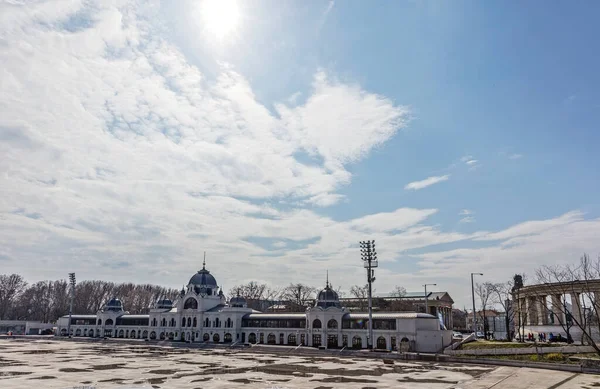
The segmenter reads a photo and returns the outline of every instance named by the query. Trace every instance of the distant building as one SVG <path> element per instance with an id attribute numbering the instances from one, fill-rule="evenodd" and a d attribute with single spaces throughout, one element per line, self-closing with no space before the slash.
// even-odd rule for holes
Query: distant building
<path id="1" fill-rule="evenodd" d="M 467 326 L 467 312 L 463 310 L 454 308 L 453 310 L 452 308 L 452 329 L 456 331 L 466 331 L 470 329 L 471 328 Z"/>
<path id="2" fill-rule="evenodd" d="M 425 292 L 408 292 L 401 296 L 397 296 L 390 294 L 377 295 L 373 296 L 373 307 L 374 311 L 412 311 L 421 313 L 425 313 Z M 428 310 L 428 314 L 438 317 L 438 313 L 440 313 L 444 324 L 447 329 L 453 329 L 452 307 L 454 302 L 447 292 L 428 292 L 427 300 Z M 350 311 L 357 310 L 364 310 L 366 306 L 366 298 L 341 298 L 340 300 Z"/>
<path id="3" fill-rule="evenodd" d="M 506 313 L 504 312 L 493 310 L 486 310 L 484 311 L 477 311 L 476 324 L 476 331 L 479 332 L 486 333 L 496 339 L 506 339 L 507 334 L 506 325 Z M 467 329 L 472 331 L 473 325 L 473 313 L 469 312 L 466 317 Z M 514 324 L 512 319 L 509 324 L 511 327 L 511 331 Z M 483 320 L 484 314 L 485 312 L 485 323 Z"/>
<path id="4" fill-rule="evenodd" d="M 368 343 L 368 314 L 349 312 L 327 281 L 325 288 L 319 292 L 315 303 L 304 311 L 295 313 L 281 312 L 285 307 L 273 307 L 275 312 L 260 312 L 248 307 L 246 300 L 242 295 L 227 300 L 213 275 L 203 266 L 191 279 L 175 301 L 164 299 L 157 301 L 148 315 L 131 315 L 125 311 L 123 303 L 115 297 L 107 302 L 102 310 L 93 315 L 72 315 L 70 328 L 72 337 L 107 337 L 213 343 L 255 343 L 334 348 L 366 348 Z M 400 348 L 423 352 L 435 352 L 451 343 L 451 332 L 440 329 L 439 318 L 424 313 L 408 312 L 375 312 L 373 316 L 373 348 L 393 350 Z M 62 316 L 57 323 L 58 335 L 68 336 L 69 316 Z M 437 302 L 445 298 L 433 294 L 431 307 L 442 306 Z"/>
<path id="5" fill-rule="evenodd" d="M 4 320 L 0 320 L 0 334 L 6 334 L 10 333 L 14 335 L 38 335 L 42 331 L 48 329 L 52 329 L 53 325 L 51 324 L 34 321 Z"/>

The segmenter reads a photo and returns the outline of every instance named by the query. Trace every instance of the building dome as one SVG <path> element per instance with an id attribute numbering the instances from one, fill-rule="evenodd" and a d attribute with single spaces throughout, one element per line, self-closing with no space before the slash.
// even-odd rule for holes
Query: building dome
<path id="1" fill-rule="evenodd" d="M 105 307 L 106 312 L 107 311 L 121 311 L 123 310 L 123 306 L 122 301 L 118 299 L 113 297 L 112 299 L 108 301 Z"/>
<path id="2" fill-rule="evenodd" d="M 156 302 L 156 308 L 159 309 L 170 309 L 173 307 L 173 303 L 170 299 L 166 298 L 162 299 L 161 299 Z"/>
<path id="3" fill-rule="evenodd" d="M 189 281 L 189 285 L 202 286 L 214 287 L 215 288 L 217 287 L 217 283 L 215 278 L 211 275 L 209 271 L 205 269 L 205 265 L 203 263 L 203 268 L 193 275 Z"/>
<path id="4" fill-rule="evenodd" d="M 336 292 L 328 286 L 326 288 L 319 292 L 317 300 L 328 301 L 339 301 L 339 298 L 337 292 Z"/>
<path id="5" fill-rule="evenodd" d="M 229 303 L 231 307 L 245 307 L 247 303 L 245 298 L 241 296 L 238 295 L 238 296 L 231 298 Z"/>
<path id="6" fill-rule="evenodd" d="M 332 289 L 328 281 L 328 277 L 327 276 L 326 287 L 318 293 L 316 302 L 316 306 L 324 308 L 333 307 L 341 308 L 338 293 Z"/>

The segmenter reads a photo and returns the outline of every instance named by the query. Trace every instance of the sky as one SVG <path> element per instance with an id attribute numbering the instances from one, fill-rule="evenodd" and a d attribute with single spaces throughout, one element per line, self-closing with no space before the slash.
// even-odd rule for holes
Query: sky
<path id="1" fill-rule="evenodd" d="M 430 289 L 449 292 L 458 308 L 470 305 L 470 272 L 482 272 L 477 281 L 506 282 L 516 273 L 525 273 L 535 283 L 535 269 L 543 265 L 575 263 L 584 252 L 594 257 L 600 253 L 600 181 L 598 177 L 600 133 L 600 53 L 597 49 L 599 2 L 493 1 L 262 1 L 206 0 L 155 1 L 0 0 L 0 273 L 20 273 L 29 281 L 64 278 L 73 271 L 78 278 L 183 286 L 200 267 L 206 250 L 207 267 L 225 290 L 252 280 L 279 287 L 298 282 L 324 287 L 326 270 L 334 287 L 344 289 L 367 282 L 357 242 L 375 239 L 379 262 L 374 286 L 376 293 L 391 292 L 397 285 L 418 292 L 426 282 L 438 284 Z"/>

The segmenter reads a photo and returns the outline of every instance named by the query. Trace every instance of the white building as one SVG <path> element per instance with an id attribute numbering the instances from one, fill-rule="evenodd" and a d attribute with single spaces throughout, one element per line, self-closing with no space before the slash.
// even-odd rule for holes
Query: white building
<path id="1" fill-rule="evenodd" d="M 247 307 L 245 299 L 239 295 L 227 301 L 215 278 L 203 265 L 202 269 L 192 276 L 187 286 L 174 302 L 164 299 L 158 300 L 148 315 L 130 315 L 124 309 L 122 302 L 113 297 L 97 315 L 73 315 L 71 321 L 71 335 L 77 337 L 109 337 L 156 340 L 173 340 L 190 342 L 227 343 L 257 343 L 283 345 L 302 345 L 312 347 L 343 348 L 368 348 L 368 313 L 351 313 L 341 306 L 337 293 L 326 282 L 326 287 L 319 293 L 315 305 L 301 313 L 262 313 Z M 421 352 L 436 352 L 451 343 L 451 331 L 441 330 L 438 318 L 428 314 L 411 312 L 373 313 L 373 327 L 374 347 L 380 349 L 408 349 Z M 66 336 L 69 318 L 65 315 L 57 321 L 57 335 Z"/>

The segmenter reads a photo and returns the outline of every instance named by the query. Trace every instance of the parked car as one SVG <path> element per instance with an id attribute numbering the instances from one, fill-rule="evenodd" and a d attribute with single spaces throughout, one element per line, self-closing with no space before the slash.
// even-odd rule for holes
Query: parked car
<path id="1" fill-rule="evenodd" d="M 485 336 L 483 332 L 478 332 L 480 331 L 476 332 L 476 338 L 481 339 L 485 338 Z"/>
<path id="2" fill-rule="evenodd" d="M 454 332 L 453 334 L 453 338 L 456 339 L 463 339 L 463 334 L 459 332 Z"/>

